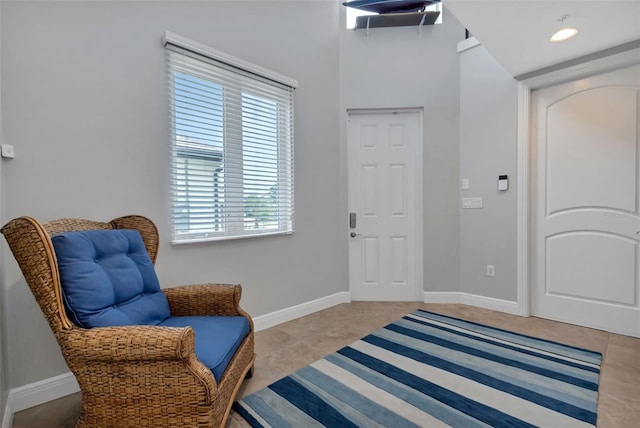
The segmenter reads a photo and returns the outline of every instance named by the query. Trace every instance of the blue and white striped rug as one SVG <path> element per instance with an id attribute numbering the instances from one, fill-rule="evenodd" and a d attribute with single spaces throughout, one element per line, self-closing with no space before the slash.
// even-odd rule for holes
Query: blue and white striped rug
<path id="1" fill-rule="evenodd" d="M 587 427 L 596 425 L 596 412 L 601 354 L 421 310 L 417 310 L 401 319 L 235 403 L 234 408 L 252 427 L 445 427 Z"/>

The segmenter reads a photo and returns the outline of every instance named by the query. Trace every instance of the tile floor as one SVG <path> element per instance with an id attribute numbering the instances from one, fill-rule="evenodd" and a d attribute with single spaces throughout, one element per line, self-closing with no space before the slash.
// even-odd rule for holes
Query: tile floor
<path id="1" fill-rule="evenodd" d="M 355 302 L 339 305 L 256 333 L 256 347 L 257 359 L 254 377 L 244 383 L 239 395 L 247 395 L 372 332 L 418 308 L 456 317 L 601 352 L 604 356 L 601 374 L 598 409 L 598 427 L 624 428 L 637 426 L 640 416 L 640 339 L 605 332 L 537 318 L 525 318 L 463 305 L 384 302 Z M 80 394 L 74 394 L 15 414 L 12 428 L 72 428 L 79 414 Z M 226 427 L 242 427 L 247 426 L 241 419 L 232 414 Z"/>

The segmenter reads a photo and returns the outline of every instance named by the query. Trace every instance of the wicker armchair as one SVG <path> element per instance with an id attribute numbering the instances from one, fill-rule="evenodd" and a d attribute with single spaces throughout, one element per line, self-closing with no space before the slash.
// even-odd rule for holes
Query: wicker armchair
<path id="1" fill-rule="evenodd" d="M 158 247 L 158 231 L 149 219 L 139 216 L 124 216 L 107 223 L 76 219 L 62 219 L 43 224 L 29 217 L 23 217 L 12 220 L 1 229 L 18 263 L 60 346 L 67 364 L 78 380 L 82 394 L 82 410 L 76 428 L 118 427 L 219 427 L 225 424 L 232 404 L 243 380 L 252 374 L 255 359 L 254 348 L 254 326 L 250 316 L 240 308 L 241 287 L 237 285 L 203 284 L 164 289 L 172 316 L 224 315 L 243 316 L 248 319 L 250 331 L 239 347 L 218 382 L 210 370 L 197 358 L 194 350 L 195 336 L 192 327 L 180 328 L 149 326 L 133 326 L 82 328 L 74 324 L 65 312 L 56 255 L 50 238 L 58 233 L 84 230 L 107 229 L 134 229 L 139 231 L 151 260 L 155 264 Z"/>

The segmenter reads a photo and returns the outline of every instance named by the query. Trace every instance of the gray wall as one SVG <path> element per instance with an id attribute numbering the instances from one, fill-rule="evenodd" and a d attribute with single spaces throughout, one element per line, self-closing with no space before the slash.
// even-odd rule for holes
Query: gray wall
<path id="1" fill-rule="evenodd" d="M 511 301 L 517 301 L 516 266 L 516 160 L 517 112 L 517 83 L 493 58 L 483 46 L 477 46 L 460 54 L 460 178 L 470 179 L 470 190 L 460 190 L 461 197 L 483 197 L 483 209 L 460 209 L 460 290 L 466 293 Z M 509 175 L 509 190 L 500 193 L 497 188 L 498 175 Z M 486 265 L 495 265 L 495 277 L 486 277 Z"/>
<path id="2" fill-rule="evenodd" d="M 281 2 L 256 1 L 24 2 L 2 1 L 2 105 L 5 141 L 15 146 L 16 158 L 3 164 L 3 223 L 16 216 L 29 215 L 42 220 L 73 216 L 102 220 L 132 213 L 144 214 L 158 223 L 161 239 L 157 270 L 162 286 L 212 281 L 242 283 L 244 287 L 243 307 L 256 316 L 347 290 L 347 252 L 341 226 L 340 177 L 335 172 L 340 161 L 338 111 L 339 92 L 339 4 L 327 1 Z M 269 237 L 227 242 L 174 246 L 170 245 L 168 176 L 169 154 L 168 112 L 165 73 L 165 53 L 160 40 L 166 29 L 298 80 L 300 84 L 295 97 L 296 233 L 291 236 Z M 8 353 L 8 386 L 14 388 L 68 371 L 57 346 L 3 239 L 2 277 Z"/>
<path id="3" fill-rule="evenodd" d="M 442 25 L 425 26 L 420 36 L 417 27 L 371 29 L 367 39 L 366 30 L 346 30 L 341 22 L 341 106 L 340 113 L 343 154 L 342 159 L 346 159 L 346 109 L 424 107 L 423 178 L 423 201 L 424 215 L 423 234 L 424 256 L 424 291 L 459 291 L 459 245 L 458 187 L 459 167 L 458 124 L 459 86 L 457 43 L 464 38 L 464 28 L 444 6 Z M 346 207 L 343 215 L 346 221 Z"/>
<path id="4" fill-rule="evenodd" d="M 6 383 L 5 372 L 5 351 L 6 333 L 4 329 L 4 316 L 1 315 L 6 312 L 5 301 L 2 295 L 4 288 L 4 281 L 0 278 L 0 361 L 0 422 L 4 417 L 4 413 L 6 406 L 6 402 L 8 394 L 8 387 Z M 3 193 L 2 162 L 0 159 L 0 217 L 3 209 Z M 0 144 L 4 144 L 1 96 L 0 98 Z M 1 29 L 2 17 L 2 9 L 0 6 L 0 71 L 2 68 L 2 33 Z M 0 270 L 2 267 L 2 256 L 4 252 L 4 248 L 0 247 Z M 0 74 L 0 94 L 2 94 L 2 80 Z"/>
<path id="5" fill-rule="evenodd" d="M 444 25 L 425 27 L 420 38 L 416 27 L 373 30 L 368 40 L 364 32 L 344 29 L 344 9 L 337 1 L 282 1 L 1 2 L 2 100 L 5 141 L 15 146 L 16 158 L 3 164 L 3 223 L 16 216 L 30 215 L 42 220 L 71 216 L 104 220 L 130 213 L 146 214 L 158 224 L 162 238 L 157 271 L 163 286 L 209 281 L 240 282 L 244 287 L 243 305 L 254 317 L 348 289 L 346 222 L 346 108 L 424 107 L 424 290 L 429 291 L 459 291 L 459 157 L 458 136 L 459 82 L 457 44 L 464 36 L 464 28 L 445 8 Z M 300 85 L 296 92 L 296 233 L 290 236 L 177 246 L 169 244 L 168 191 L 168 114 L 165 78 L 165 58 L 160 39 L 166 29 L 299 80 Z M 1 274 L 4 296 L 7 355 L 7 386 L 13 388 L 67 372 L 58 347 L 3 240 Z"/>

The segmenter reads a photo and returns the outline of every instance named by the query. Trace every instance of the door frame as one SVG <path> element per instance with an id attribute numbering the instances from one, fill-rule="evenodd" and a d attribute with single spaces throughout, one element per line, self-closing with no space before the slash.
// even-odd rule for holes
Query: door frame
<path id="1" fill-rule="evenodd" d="M 423 194 L 423 177 L 424 161 L 423 157 L 424 135 L 424 108 L 420 107 L 406 107 L 404 108 L 350 108 L 346 109 L 346 127 L 347 131 L 346 146 L 347 161 L 345 162 L 346 166 L 347 196 L 347 211 L 344 216 L 345 220 L 344 235 L 348 246 L 351 238 L 349 236 L 350 231 L 347 219 L 349 214 L 349 172 L 351 167 L 349 156 L 349 146 L 350 142 L 348 136 L 349 118 L 353 115 L 365 115 L 399 113 L 417 113 L 419 118 L 418 128 L 421 138 L 416 147 L 414 169 L 415 167 L 415 207 L 414 211 L 415 219 L 415 232 L 417 237 L 414 248 L 415 254 L 415 274 L 414 297 L 415 301 L 424 302 L 424 288 L 423 281 L 424 257 L 423 248 L 424 244 L 423 225 L 424 221 Z M 351 277 L 349 273 L 349 292 L 352 288 Z M 351 269 L 351 261 L 349 256 L 348 261 L 348 269 Z"/>
<path id="2" fill-rule="evenodd" d="M 531 299 L 532 285 L 530 279 L 533 260 L 530 248 L 531 238 L 530 210 L 532 206 L 531 193 L 532 174 L 531 139 L 531 91 L 540 89 L 557 84 L 564 83 L 630 66 L 640 64 L 640 43 L 633 43 L 625 45 L 629 49 L 621 51 L 616 47 L 562 64 L 547 72 L 530 77 L 526 75 L 518 82 L 517 133 L 516 141 L 517 149 L 517 192 L 516 203 L 517 207 L 516 246 L 517 303 L 516 314 L 527 317 L 531 315 Z"/>

